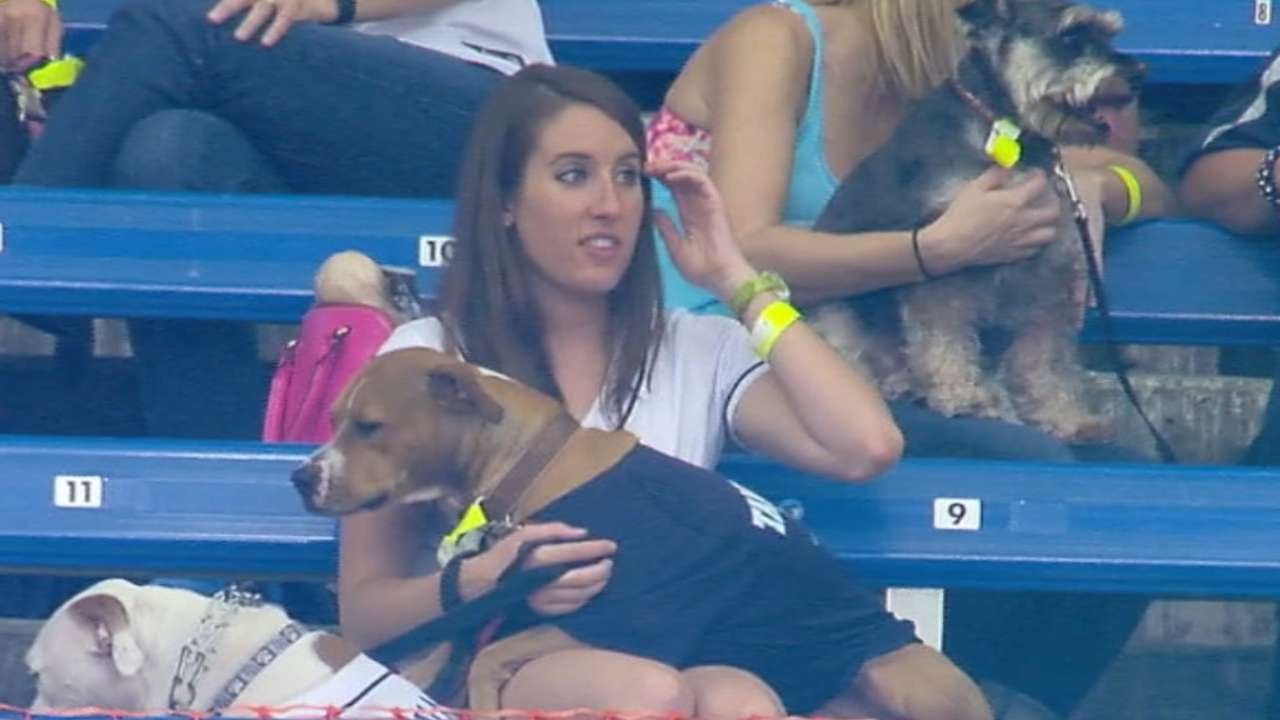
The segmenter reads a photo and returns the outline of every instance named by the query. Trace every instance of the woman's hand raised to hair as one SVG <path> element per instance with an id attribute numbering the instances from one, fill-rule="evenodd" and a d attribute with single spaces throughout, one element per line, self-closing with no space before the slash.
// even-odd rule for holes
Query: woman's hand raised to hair
<path id="1" fill-rule="evenodd" d="M 488 550 L 463 562 L 459 577 L 462 598 L 469 600 L 484 594 L 495 587 L 499 578 L 515 560 L 522 544 L 529 542 L 540 543 L 529 555 L 523 567 L 530 568 L 569 563 L 576 564 L 587 563 L 571 570 L 530 596 L 528 604 L 538 614 L 550 616 L 570 613 L 579 609 L 598 594 L 606 585 L 612 573 L 612 557 L 618 547 L 613 541 L 604 539 L 588 539 L 586 530 L 556 522 L 524 525 L 505 537 Z"/>
<path id="2" fill-rule="evenodd" d="M 645 169 L 650 176 L 666 185 L 673 195 L 683 228 L 682 233 L 664 212 L 654 212 L 654 223 L 666 244 L 673 262 L 682 275 L 690 282 L 709 291 L 722 301 L 727 301 L 740 285 L 755 275 L 756 271 L 747 261 L 736 241 L 721 196 L 706 173 L 694 163 L 672 160 L 650 160 Z"/>
<path id="3" fill-rule="evenodd" d="M 1011 185 L 1013 174 L 1008 170 L 994 166 L 964 186 L 937 220 L 921 230 L 919 237 L 926 266 L 933 274 L 941 274 L 969 266 L 996 265 L 1028 259 L 1056 238 L 1062 219 L 1062 205 L 1045 174 L 1036 169 L 1027 179 Z"/>

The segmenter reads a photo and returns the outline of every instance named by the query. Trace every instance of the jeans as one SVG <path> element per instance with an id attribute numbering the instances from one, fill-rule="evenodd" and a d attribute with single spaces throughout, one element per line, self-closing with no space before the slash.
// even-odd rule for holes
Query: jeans
<path id="1" fill-rule="evenodd" d="M 143 414 L 148 433 L 203 439 L 260 439 L 267 378 L 258 355 L 256 331 L 251 323 L 223 320 L 140 318 L 127 321 L 139 377 Z M 126 137 L 113 166 L 112 185 L 123 188 L 220 192 L 285 192 L 287 188 L 266 159 L 234 125 L 210 113 L 191 110 L 165 110 L 153 114 L 136 124 Z"/>
<path id="2" fill-rule="evenodd" d="M 205 19 L 209 0 L 129 0 L 113 15 L 82 76 L 64 98 L 16 176 L 15 183 L 62 187 L 109 186 L 122 147 L 140 122 L 164 110 L 204 110 L 232 124 L 261 154 L 292 192 L 406 196 L 451 196 L 471 119 L 501 75 L 494 71 L 383 36 L 366 35 L 346 28 L 303 23 L 293 27 L 274 48 L 239 42 L 232 35 L 237 18 L 215 27 Z M 220 159 L 212 153 L 196 154 L 209 160 L 216 168 Z"/>
<path id="3" fill-rule="evenodd" d="M 299 23 L 274 49 L 237 41 L 230 35 L 237 19 L 215 27 L 204 18 L 208 0 L 131 0 L 114 14 L 82 77 L 60 100 L 40 140 L 32 147 L 14 179 L 17 184 L 63 187 L 101 187 L 218 192 L 286 192 L 413 196 L 451 196 L 471 119 L 500 77 L 497 72 L 389 38 L 366 35 L 344 28 Z M 266 383 L 251 324 L 228 321 L 133 319 L 128 324 L 141 379 L 143 411 L 149 433 L 198 438 L 259 438 Z"/>
<path id="4" fill-rule="evenodd" d="M 1010 593 L 963 589 L 947 590 L 944 611 L 944 648 L 947 655 L 974 678 L 994 681 L 1033 697 L 1063 717 L 1069 716 L 1117 656 L 1145 611 L 1150 598 L 1135 595 L 1055 592 Z M 1134 451 L 1115 446 L 1072 447 L 1036 429 L 995 420 L 944 416 L 915 404 L 897 402 L 889 405 L 905 437 L 906 457 L 940 457 L 1057 462 L 1140 462 L 1146 459 Z"/>

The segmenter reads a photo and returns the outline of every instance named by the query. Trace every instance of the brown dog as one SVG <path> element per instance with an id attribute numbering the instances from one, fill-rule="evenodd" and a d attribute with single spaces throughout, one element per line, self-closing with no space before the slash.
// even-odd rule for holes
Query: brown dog
<path id="1" fill-rule="evenodd" d="M 990 718 L 990 711 L 976 686 L 940 654 L 916 642 L 910 626 L 888 615 L 876 596 L 853 584 L 837 560 L 816 546 L 806 530 L 761 497 L 723 477 L 638 445 L 634 435 L 579 428 L 555 400 L 502 376 L 488 373 L 431 349 L 409 349 L 380 356 L 353 381 L 334 407 L 334 437 L 294 473 L 294 481 L 310 510 L 338 515 L 407 499 L 434 501 L 454 512 L 483 497 L 490 517 L 566 522 L 617 542 L 613 573 L 607 588 L 576 613 L 543 619 L 582 644 L 652 658 L 681 669 L 701 665 L 728 665 L 754 672 L 778 692 L 789 712 L 848 713 L 852 701 L 879 714 L 923 720 Z M 530 625 L 503 628 L 513 642 Z"/>

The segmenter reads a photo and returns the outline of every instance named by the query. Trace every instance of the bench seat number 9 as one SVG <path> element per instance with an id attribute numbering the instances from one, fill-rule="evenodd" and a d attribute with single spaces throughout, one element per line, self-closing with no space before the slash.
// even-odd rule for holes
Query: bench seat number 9
<path id="1" fill-rule="evenodd" d="M 982 505 L 981 500 L 972 498 L 935 498 L 933 514 L 934 529 L 943 530 L 976 531 L 981 528 L 982 518 Z"/>

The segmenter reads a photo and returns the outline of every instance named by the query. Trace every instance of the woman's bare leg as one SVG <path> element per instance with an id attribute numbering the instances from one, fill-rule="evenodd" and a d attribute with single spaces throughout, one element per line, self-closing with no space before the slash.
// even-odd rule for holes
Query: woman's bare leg
<path id="1" fill-rule="evenodd" d="M 700 666 L 684 670 L 682 675 L 693 691 L 695 708 L 694 716 L 701 720 L 745 720 L 749 718 L 775 718 L 787 716 L 781 700 L 770 686 L 757 676 L 744 670 L 728 666 Z"/>
<path id="2" fill-rule="evenodd" d="M 502 708 L 559 711 L 581 708 L 662 714 L 674 713 L 692 718 L 696 700 L 690 685 L 675 668 L 647 659 L 610 651 L 591 649 L 574 649 L 554 652 L 526 663 L 518 670 L 501 691 Z"/>

